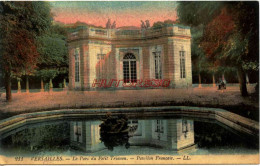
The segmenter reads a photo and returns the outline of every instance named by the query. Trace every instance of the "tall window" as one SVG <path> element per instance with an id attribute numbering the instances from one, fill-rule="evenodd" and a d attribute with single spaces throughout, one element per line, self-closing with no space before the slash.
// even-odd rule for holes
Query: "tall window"
<path id="1" fill-rule="evenodd" d="M 164 133 L 163 122 L 162 120 L 156 120 L 156 125 L 155 132 L 162 133 Z"/>
<path id="2" fill-rule="evenodd" d="M 80 63 L 80 59 L 78 58 L 80 58 L 79 53 L 79 49 L 77 49 L 79 48 L 75 49 L 75 82 L 79 82 L 80 78 L 79 69 L 80 71 L 79 67 Z"/>
<path id="3" fill-rule="evenodd" d="M 157 138 L 157 140 L 161 140 L 164 138 L 161 138 L 165 136 L 164 133 L 165 135 L 164 131 L 164 127 L 163 122 L 162 120 L 156 120 L 155 129 L 155 137 L 154 138 L 158 137 Z"/>
<path id="4" fill-rule="evenodd" d="M 180 56 L 180 78 L 186 78 L 185 63 L 185 51 L 181 51 L 179 52 Z"/>
<path id="5" fill-rule="evenodd" d="M 136 82 L 137 81 L 136 66 L 136 59 L 134 55 L 130 53 L 128 53 L 124 56 L 123 61 L 123 71 L 124 83 Z"/>
<path id="6" fill-rule="evenodd" d="M 98 72 L 97 79 L 103 79 L 103 68 L 101 60 L 103 60 L 105 56 L 105 54 L 102 54 L 102 51 L 101 52 L 101 54 L 97 54 L 98 66 Z"/>
<path id="7" fill-rule="evenodd" d="M 162 75 L 161 64 L 161 52 L 157 51 L 159 52 L 153 52 L 155 63 L 155 79 L 162 79 Z"/>
<path id="8" fill-rule="evenodd" d="M 184 133 L 185 139 L 187 137 L 188 129 L 188 124 L 186 119 L 183 119 L 182 122 L 182 133 Z"/>
<path id="9" fill-rule="evenodd" d="M 83 143 L 82 142 L 82 122 L 74 122 L 74 141 L 79 142 Z"/>

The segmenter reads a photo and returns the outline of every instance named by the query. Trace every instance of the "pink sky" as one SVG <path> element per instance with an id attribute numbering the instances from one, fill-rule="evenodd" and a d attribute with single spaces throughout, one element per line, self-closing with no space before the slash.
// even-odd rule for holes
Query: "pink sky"
<path id="1" fill-rule="evenodd" d="M 163 21 L 169 19 L 176 20 L 177 16 L 176 11 L 176 3 L 174 2 L 123 2 L 125 1 L 117 2 L 119 1 L 113 2 L 88 2 L 52 2 L 52 7 L 53 5 L 52 11 L 55 15 L 54 17 L 55 21 L 58 21 L 66 23 L 74 23 L 78 21 L 87 23 L 88 24 L 92 24 L 98 26 L 105 26 L 106 23 L 109 17 L 112 22 L 116 20 L 117 27 L 124 26 L 140 26 L 141 24 L 140 20 L 150 20 L 151 25 L 157 21 Z"/>

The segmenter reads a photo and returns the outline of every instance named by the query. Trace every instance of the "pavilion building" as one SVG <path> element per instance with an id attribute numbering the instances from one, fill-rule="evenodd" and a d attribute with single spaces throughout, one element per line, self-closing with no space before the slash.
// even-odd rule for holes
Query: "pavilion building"
<path id="1" fill-rule="evenodd" d="M 174 25 L 155 28 L 124 28 L 100 28 L 92 26 L 82 26 L 74 29 L 68 36 L 69 60 L 69 87 L 72 91 L 76 89 L 83 90 L 87 90 L 100 87 L 125 88 L 130 86 L 135 87 L 148 87 L 155 88 L 164 87 L 173 88 L 192 87 L 191 47 L 191 36 L 189 27 L 173 24 Z"/>

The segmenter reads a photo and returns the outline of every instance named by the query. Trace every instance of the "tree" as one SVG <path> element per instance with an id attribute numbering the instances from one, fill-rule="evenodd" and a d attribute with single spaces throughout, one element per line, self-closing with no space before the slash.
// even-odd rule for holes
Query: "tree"
<path id="1" fill-rule="evenodd" d="M 192 64 L 193 72 L 197 74 L 198 74 L 199 86 L 200 88 L 201 86 L 201 72 L 203 71 L 207 71 L 208 67 L 208 62 L 203 50 L 201 47 L 199 42 L 201 37 L 203 33 L 203 26 L 199 26 L 191 28 L 192 40 L 191 49 L 192 53 L 191 51 L 193 66 Z"/>
<path id="2" fill-rule="evenodd" d="M 258 13 L 258 5 L 252 5 L 252 3 L 236 2 L 234 3 L 229 3 L 224 7 L 222 8 L 221 13 L 217 16 L 207 25 L 208 29 L 206 31 L 204 38 L 204 43 L 208 43 L 204 46 L 205 50 L 211 50 L 211 56 L 222 63 L 223 66 L 231 67 L 235 67 L 237 70 L 240 85 L 240 89 L 242 96 L 247 96 L 246 77 L 245 71 L 249 64 L 254 64 L 253 66 L 258 66 L 259 63 L 258 58 L 254 51 L 258 51 L 258 44 L 259 42 L 257 37 L 255 37 L 258 33 L 257 19 Z M 247 27 L 244 25 L 248 23 Z M 254 69 L 258 70 L 257 67 Z M 244 7 L 246 10 L 245 12 Z"/>
<path id="3" fill-rule="evenodd" d="M 231 37 L 228 44 L 224 49 L 227 57 L 232 57 L 234 60 L 236 55 L 237 54 L 241 55 L 236 59 L 240 59 L 237 64 L 239 80 L 240 84 L 240 89 L 243 96 L 247 95 L 246 86 L 246 71 L 251 70 L 256 71 L 256 77 L 260 77 L 258 72 L 259 70 L 259 2 L 238 2 L 232 3 L 234 7 L 230 9 L 231 12 L 234 18 L 235 24 L 237 28 Z M 258 83 L 259 85 L 259 79 L 257 79 Z"/>
<path id="4" fill-rule="evenodd" d="M 159 28 L 167 26 L 170 26 L 174 24 L 178 23 L 178 21 L 174 21 L 169 19 L 167 20 L 163 21 L 165 22 L 158 21 L 153 24 L 152 28 L 156 29 Z"/>
<path id="5" fill-rule="evenodd" d="M 11 75 L 18 74 L 23 71 L 30 72 L 36 67 L 36 65 L 38 54 L 36 46 L 36 36 L 42 34 L 50 26 L 51 22 L 50 7 L 47 2 L 16 2 L 4 1 L 0 3 L 0 18 L 1 22 L 0 29 L 0 33 L 1 41 L 0 46 L 1 48 L 0 61 L 5 79 L 6 97 L 7 101 L 11 101 Z"/>
<path id="6" fill-rule="evenodd" d="M 49 81 L 49 89 L 51 92 L 53 87 L 52 80 L 58 75 L 58 71 L 55 69 L 40 69 L 42 70 L 37 70 L 36 75 L 40 77 L 41 79 L 41 90 L 43 93 L 44 89 L 44 81 L 50 80 Z"/>
<path id="7" fill-rule="evenodd" d="M 221 8 L 224 4 L 224 2 L 209 1 L 205 2 L 199 1 L 201 2 L 197 2 L 193 1 L 195 2 L 178 2 L 178 6 L 177 10 L 178 16 L 178 21 L 183 24 L 190 25 L 188 26 L 195 27 L 201 25 L 207 25 L 207 24 L 214 16 L 218 14 Z"/>
<path id="8" fill-rule="evenodd" d="M 259 42 L 257 37 L 259 33 L 258 28 L 258 2 L 180 2 L 178 8 L 179 20 L 184 23 L 188 24 L 192 26 L 197 26 L 201 24 L 204 26 L 203 36 L 200 43 L 207 57 L 213 61 L 223 66 L 236 68 L 239 76 L 240 89 L 242 96 L 247 96 L 247 91 L 246 87 L 245 74 L 246 67 L 251 66 L 258 66 L 259 62 L 256 53 L 259 50 L 258 45 Z"/>
<path id="9" fill-rule="evenodd" d="M 36 75 L 40 77 L 41 79 L 41 91 L 43 91 L 43 81 L 49 80 L 49 88 L 51 91 L 52 87 L 52 81 L 56 76 L 60 74 L 63 75 L 63 76 L 65 80 L 68 74 L 68 52 L 65 35 L 67 34 L 66 29 L 58 25 L 52 25 L 50 29 L 49 33 L 46 34 L 42 36 L 38 37 L 38 51 L 40 54 L 39 60 L 37 66 L 37 70 Z"/>
<path id="10" fill-rule="evenodd" d="M 219 6 L 222 6 L 222 3 L 217 2 L 179 2 L 178 8 L 178 12 L 179 18 L 177 21 L 182 23 L 183 24 L 191 26 L 192 42 L 191 49 L 192 61 L 193 73 L 198 74 L 199 80 L 199 87 L 201 83 L 201 72 L 204 72 L 212 74 L 212 78 L 213 86 L 215 86 L 215 72 L 218 70 L 219 64 L 215 62 L 207 57 L 205 51 L 202 46 L 201 40 L 202 40 L 207 23 L 218 11 Z M 206 12 L 208 15 L 203 14 Z"/>
<path id="11" fill-rule="evenodd" d="M 213 83 L 215 80 L 214 73 L 218 70 L 216 66 L 223 66 L 228 67 L 230 66 L 225 63 L 228 62 L 219 57 L 221 56 L 222 52 L 220 48 L 224 45 L 225 45 L 227 40 L 226 40 L 234 29 L 234 22 L 232 19 L 231 15 L 229 15 L 226 8 L 224 8 L 220 11 L 219 15 L 216 16 L 207 24 L 205 30 L 204 28 L 204 33 L 201 40 L 201 45 L 207 57 L 211 63 L 209 70 L 213 73 Z M 223 80 L 224 78 L 224 73 L 223 71 L 222 78 Z"/>

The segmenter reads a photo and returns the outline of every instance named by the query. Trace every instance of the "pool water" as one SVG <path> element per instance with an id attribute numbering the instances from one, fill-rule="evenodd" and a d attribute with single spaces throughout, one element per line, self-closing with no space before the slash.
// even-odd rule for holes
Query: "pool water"
<path id="1" fill-rule="evenodd" d="M 74 155 L 101 156 L 138 155 L 176 155 L 183 154 L 196 155 L 219 154 L 258 154 L 258 138 L 240 133 L 218 122 L 211 120 L 182 117 L 145 117 L 138 119 L 132 119 L 125 116 L 111 116 L 101 119 L 73 118 L 69 118 L 61 120 L 52 120 L 30 124 L 25 124 L 1 135 L 1 140 L 0 155 L 11 156 L 21 155 L 25 156 L 40 155 L 66 155 L 70 156 Z"/>

